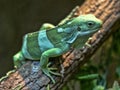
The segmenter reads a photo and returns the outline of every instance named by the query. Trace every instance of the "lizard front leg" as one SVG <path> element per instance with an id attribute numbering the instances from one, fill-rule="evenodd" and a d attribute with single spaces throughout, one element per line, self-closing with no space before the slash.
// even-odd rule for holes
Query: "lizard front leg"
<path id="1" fill-rule="evenodd" d="M 51 70 L 54 70 L 56 68 L 49 68 L 49 64 L 48 61 L 50 57 L 54 57 L 59 56 L 64 53 L 62 51 L 60 48 L 52 48 L 54 49 L 50 49 L 44 52 L 43 53 L 40 60 L 40 66 L 43 72 L 51 79 L 54 84 L 55 82 L 55 81 L 51 75 L 51 74 L 56 75 L 61 75 L 58 73 L 56 73 Z"/>

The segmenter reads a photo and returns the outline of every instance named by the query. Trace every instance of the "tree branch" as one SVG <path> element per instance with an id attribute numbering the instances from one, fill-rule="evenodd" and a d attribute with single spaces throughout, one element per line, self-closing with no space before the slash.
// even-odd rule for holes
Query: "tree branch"
<path id="1" fill-rule="evenodd" d="M 92 40 L 89 40 L 88 43 L 92 46 L 90 47 L 89 47 L 85 45 L 84 48 L 83 48 L 79 50 L 73 50 L 73 51 L 68 54 L 70 55 L 65 56 L 65 60 L 64 60 L 63 64 L 62 64 L 65 70 L 64 76 L 63 78 L 61 77 L 54 76 L 56 82 L 54 85 L 47 76 L 43 74 L 41 70 L 38 71 L 38 69 L 39 63 L 34 61 L 29 61 L 25 64 L 19 69 L 7 76 L 7 78 L 3 79 L 0 83 L 0 90 L 12 90 L 19 88 L 23 90 L 46 90 L 47 85 L 49 84 L 51 89 L 52 90 L 61 90 L 62 86 L 65 84 L 78 68 L 77 67 L 81 66 L 89 60 L 89 59 L 94 53 L 104 42 L 110 35 L 118 29 L 120 28 L 120 10 L 119 6 L 120 4 L 120 0 L 86 0 L 86 1 L 83 5 L 79 7 L 73 12 L 72 17 L 75 17 L 82 14 L 86 14 L 90 13 L 94 14 L 97 18 L 99 18 L 104 22 L 103 27 L 100 31 L 93 35 Z M 61 68 L 59 63 L 58 66 L 58 68 Z M 58 62 L 58 58 L 51 58 L 53 59 L 57 59 Z M 54 61 L 56 60 L 51 60 Z"/>

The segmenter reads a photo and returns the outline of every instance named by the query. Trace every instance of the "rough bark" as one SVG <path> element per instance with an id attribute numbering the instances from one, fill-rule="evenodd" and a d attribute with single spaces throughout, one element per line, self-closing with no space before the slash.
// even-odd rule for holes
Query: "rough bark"
<path id="1" fill-rule="evenodd" d="M 64 77 L 58 77 L 54 76 L 56 82 L 54 85 L 47 76 L 43 74 L 41 70 L 38 71 L 38 62 L 35 62 L 29 61 L 20 68 L 21 69 L 16 70 L 16 72 L 10 74 L 7 78 L 2 80 L 0 83 L 0 90 L 19 90 L 17 89 L 26 90 L 46 90 L 46 88 L 48 85 L 49 83 L 51 90 L 61 90 L 62 86 L 67 82 L 77 69 L 77 67 L 81 66 L 89 60 L 89 59 L 94 53 L 104 42 L 113 32 L 118 31 L 116 30 L 120 28 L 120 7 L 119 9 L 120 4 L 120 0 L 86 0 L 86 2 L 81 6 L 76 9 L 73 14 L 72 17 L 78 16 L 78 15 L 91 13 L 95 15 L 96 17 L 101 19 L 103 22 L 103 28 L 92 37 L 92 40 L 89 40 L 88 42 L 91 46 L 92 47 L 85 46 L 82 49 L 78 50 L 74 50 L 71 52 L 66 56 L 65 57 L 64 63 L 62 64 L 65 69 L 64 72 Z M 58 68 L 61 68 L 60 64 L 58 64 Z M 54 58 L 57 59 L 59 58 Z M 56 60 L 51 60 L 54 61 Z M 52 59 L 54 59 L 53 57 Z"/>

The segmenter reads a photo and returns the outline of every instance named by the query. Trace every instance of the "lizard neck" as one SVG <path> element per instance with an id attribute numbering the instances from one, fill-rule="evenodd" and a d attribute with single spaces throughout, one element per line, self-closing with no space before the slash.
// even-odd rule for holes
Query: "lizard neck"
<path id="1" fill-rule="evenodd" d="M 55 45 L 57 43 L 65 43 L 71 45 L 73 43 L 75 43 L 73 42 L 77 39 L 78 33 L 76 32 L 78 32 L 75 26 L 71 27 L 69 27 L 65 26 L 67 27 L 63 26 L 65 27 L 60 28 L 62 27 L 57 27 L 50 30 L 45 31 L 47 32 L 47 35 L 50 41 Z"/>
<path id="2" fill-rule="evenodd" d="M 65 36 L 62 40 L 68 43 L 69 44 L 75 43 L 73 42 L 77 39 L 78 35 L 77 32 L 74 32 L 72 33 L 69 35 L 68 34 L 66 38 Z"/>

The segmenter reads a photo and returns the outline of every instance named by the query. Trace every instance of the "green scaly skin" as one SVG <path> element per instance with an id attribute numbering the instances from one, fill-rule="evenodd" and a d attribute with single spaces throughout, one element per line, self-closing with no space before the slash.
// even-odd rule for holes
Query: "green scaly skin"
<path id="1" fill-rule="evenodd" d="M 59 56 L 65 53 L 72 47 L 74 48 L 79 47 L 79 48 L 83 47 L 83 46 L 90 36 L 91 36 L 96 32 L 99 30 L 102 25 L 102 21 L 98 19 L 93 15 L 92 14 L 88 14 L 86 15 L 82 15 L 71 19 L 63 22 L 66 22 L 62 24 L 55 27 L 56 26 L 46 23 L 48 24 L 43 24 L 39 31 L 31 33 L 26 34 L 23 39 L 23 44 L 21 49 L 16 55 L 15 54 L 13 58 L 14 60 L 14 64 L 16 68 L 19 68 L 22 64 L 26 63 L 25 62 L 26 57 L 27 59 L 36 60 L 40 60 L 40 67 L 43 72 L 51 79 L 54 84 L 55 82 L 51 74 L 56 75 L 61 75 L 58 73 L 52 71 L 57 69 L 55 68 L 50 68 L 49 59 L 50 57 L 54 57 Z"/>

